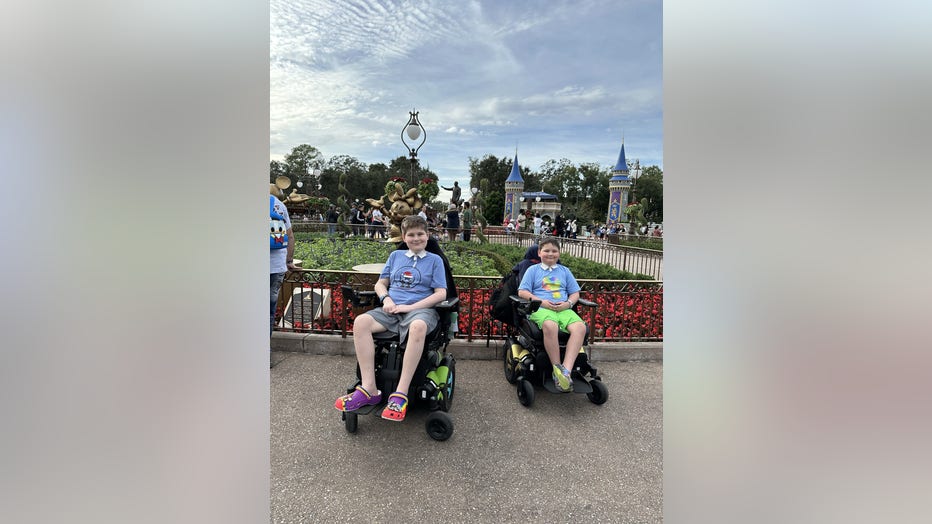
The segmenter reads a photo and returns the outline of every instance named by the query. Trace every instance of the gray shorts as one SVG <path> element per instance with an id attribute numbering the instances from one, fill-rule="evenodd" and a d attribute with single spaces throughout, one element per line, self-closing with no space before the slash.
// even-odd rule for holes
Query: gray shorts
<path id="1" fill-rule="evenodd" d="M 393 314 L 389 314 L 383 311 L 382 307 L 378 307 L 362 314 L 371 316 L 376 322 L 385 327 L 387 331 L 394 333 L 398 333 L 401 341 L 404 341 L 407 337 L 409 327 L 412 322 L 419 319 L 424 321 L 427 325 L 427 334 L 431 333 L 437 326 L 439 322 L 439 315 L 435 309 L 418 309 L 407 313 Z"/>

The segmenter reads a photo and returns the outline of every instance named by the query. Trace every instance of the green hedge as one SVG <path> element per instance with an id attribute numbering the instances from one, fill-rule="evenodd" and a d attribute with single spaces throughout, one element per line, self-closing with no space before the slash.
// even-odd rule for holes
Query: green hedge
<path id="1" fill-rule="evenodd" d="M 351 270 L 354 265 L 373 263 L 384 263 L 395 248 L 394 244 L 354 238 L 346 239 L 329 238 L 319 233 L 295 233 L 295 258 L 302 260 L 304 268 L 339 270 Z M 454 274 L 461 275 L 492 276 L 503 275 L 523 258 L 527 248 L 511 245 L 454 242 L 445 246 L 445 253 L 451 264 Z M 620 270 L 608 265 L 564 253 L 559 261 L 570 268 L 577 279 L 624 280 L 655 280 L 652 276 Z"/>
<path id="2" fill-rule="evenodd" d="M 655 280 L 652 276 L 620 270 L 612 266 L 573 256 L 565 253 L 560 258 L 560 263 L 570 268 L 577 279 L 624 280 Z M 499 274 L 504 274 L 508 271 L 524 257 L 527 248 L 519 246 L 499 244 L 462 244 L 456 243 L 454 246 L 480 254 L 488 255 L 495 260 Z"/>

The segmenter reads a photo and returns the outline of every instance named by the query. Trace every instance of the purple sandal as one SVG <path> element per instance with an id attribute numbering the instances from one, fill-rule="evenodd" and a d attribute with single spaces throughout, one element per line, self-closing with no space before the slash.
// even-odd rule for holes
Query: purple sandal
<path id="1" fill-rule="evenodd" d="M 338 398 L 335 403 L 335 409 L 342 411 L 353 411 L 365 406 L 376 405 L 381 402 L 381 394 L 370 395 L 369 392 L 360 386 L 356 386 L 355 390 L 351 393 Z"/>

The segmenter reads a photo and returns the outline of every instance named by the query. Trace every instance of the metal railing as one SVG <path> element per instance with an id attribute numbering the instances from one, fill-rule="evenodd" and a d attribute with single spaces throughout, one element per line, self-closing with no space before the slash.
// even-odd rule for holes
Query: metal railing
<path id="1" fill-rule="evenodd" d="M 359 290 L 371 290 L 379 275 L 345 271 L 305 269 L 288 273 L 283 283 L 279 299 L 279 317 L 276 323 L 276 331 L 340 335 L 345 338 L 351 332 L 354 318 L 364 311 L 344 301 L 341 292 L 341 285 L 350 285 Z M 595 308 L 579 307 L 579 314 L 588 325 L 591 341 L 659 341 L 663 339 L 663 281 L 578 280 L 581 288 L 581 297 L 597 303 Z M 489 317 L 489 298 L 502 279 L 498 276 L 466 276 L 454 275 L 455 282 L 460 300 L 456 336 L 471 341 L 484 338 L 487 342 L 505 338 L 509 332 L 509 327 Z"/>
<path id="2" fill-rule="evenodd" d="M 663 280 L 663 251 L 618 245 L 609 241 L 582 239 L 559 238 L 561 246 L 561 252 L 578 257 L 609 265 L 621 270 L 648 275 L 658 280 Z M 532 233 L 520 232 L 509 234 L 501 232 L 502 227 L 487 228 L 485 234 L 490 243 L 513 245 L 518 245 L 526 248 L 537 242 L 539 237 Z"/>

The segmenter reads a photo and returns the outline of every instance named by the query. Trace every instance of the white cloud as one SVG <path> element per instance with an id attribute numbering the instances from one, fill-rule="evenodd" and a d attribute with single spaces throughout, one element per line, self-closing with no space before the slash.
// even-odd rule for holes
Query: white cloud
<path id="1" fill-rule="evenodd" d="M 348 154 L 368 163 L 389 161 L 405 152 L 399 137 L 409 111 L 416 107 L 429 135 L 421 157 L 432 162 L 441 177 L 460 180 L 467 171 L 466 158 L 491 153 L 505 157 L 519 140 L 530 161 L 567 156 L 577 162 L 613 162 L 621 134 L 611 130 L 623 127 L 633 148 L 641 136 L 644 150 L 662 151 L 659 3 L 644 21 L 625 17 L 646 12 L 642 4 L 636 11 L 602 0 L 548 3 L 546 12 L 530 17 L 524 5 L 483 0 L 466 2 L 391 0 L 357 0 L 350 2 L 273 0 L 270 5 L 271 19 L 270 58 L 270 146 L 272 155 L 282 155 L 303 142 L 318 147 L 325 155 Z M 656 35 L 642 35 L 644 50 L 655 46 L 654 55 L 629 56 L 608 45 L 574 49 L 577 36 L 567 37 L 566 27 L 590 28 L 613 19 L 625 20 L 625 27 L 657 27 Z M 545 59 L 556 50 L 574 55 L 574 61 Z M 606 148 L 603 158 L 571 156 L 591 153 L 593 147 Z M 608 71 L 595 81 L 577 71 Z"/>

